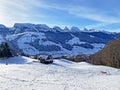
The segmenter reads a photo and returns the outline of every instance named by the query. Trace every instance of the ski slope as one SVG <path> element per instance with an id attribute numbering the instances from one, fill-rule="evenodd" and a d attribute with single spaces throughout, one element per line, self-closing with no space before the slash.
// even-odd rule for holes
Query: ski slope
<path id="1" fill-rule="evenodd" d="M 78 63 L 77 63 L 62 59 L 58 60 L 56 59 L 53 64 L 46 65 L 44 64 L 39 63 L 37 60 L 19 56 L 20 57 L 15 57 L 5 60 L 0 60 L 0 90 L 120 90 L 120 69 L 110 68 L 112 67 L 100 66 L 92 65 L 84 62 Z M 8 65 L 5 65 L 6 60 L 8 63 Z"/>

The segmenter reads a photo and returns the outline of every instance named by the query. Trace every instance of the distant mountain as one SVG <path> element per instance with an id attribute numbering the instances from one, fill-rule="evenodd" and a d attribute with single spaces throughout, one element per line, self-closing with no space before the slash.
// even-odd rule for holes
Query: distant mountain
<path id="1" fill-rule="evenodd" d="M 13 27 L 9 28 L 5 27 L 4 25 L 0 25 L 0 43 L 4 41 L 8 42 L 9 45 L 12 50 L 19 53 L 23 53 L 28 55 L 43 54 L 47 53 L 47 54 L 64 55 L 68 54 L 71 55 L 71 54 L 73 55 L 82 53 L 85 54 L 91 54 L 96 52 L 102 48 L 103 48 L 106 43 L 114 39 L 120 35 L 120 33 L 109 33 L 104 31 L 92 30 L 84 29 L 86 30 L 80 30 L 79 28 L 75 27 L 73 27 L 70 29 L 66 27 L 63 29 L 59 28 L 61 27 L 56 26 L 52 28 L 44 24 L 39 24 L 21 23 L 16 23 Z"/>

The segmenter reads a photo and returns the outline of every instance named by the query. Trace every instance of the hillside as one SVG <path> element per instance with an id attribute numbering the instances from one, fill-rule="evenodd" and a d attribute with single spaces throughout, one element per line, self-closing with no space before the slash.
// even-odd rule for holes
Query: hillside
<path id="1" fill-rule="evenodd" d="M 119 86 L 120 80 L 120 70 L 118 69 L 113 68 L 104 66 L 98 66 L 89 64 L 84 62 L 78 63 L 73 62 L 63 59 L 57 60 L 59 59 L 55 59 L 53 64 L 46 65 L 44 64 L 39 63 L 37 60 L 19 56 L 20 57 L 15 57 L 4 60 L 0 60 L 0 90 L 119 90 L 120 88 L 120 84 Z M 8 63 L 8 65 L 4 65 L 7 60 Z"/>
<path id="2" fill-rule="evenodd" d="M 120 68 L 120 39 L 116 39 L 118 40 L 114 40 L 108 43 L 103 49 L 96 53 L 90 56 L 91 62 L 91 63 L 101 65 L 105 65 L 113 67 Z"/>
<path id="3" fill-rule="evenodd" d="M 21 23 L 17 23 L 12 27 L 8 28 L 3 25 L 0 26 L 0 43 L 3 42 L 8 42 L 8 43 L 10 47 L 14 52 L 15 53 L 25 54 L 27 55 L 46 54 L 50 54 L 48 53 L 55 55 L 53 54 L 60 55 L 68 55 L 85 54 L 92 54 L 102 49 L 106 43 L 114 39 L 120 35 L 119 33 L 113 33 L 102 31 L 97 30 L 93 29 L 88 29 L 80 30 L 79 28 L 75 27 L 73 27 L 70 29 L 66 27 L 63 29 L 59 28 L 61 27 L 56 26 L 52 28 L 44 24 L 39 24 Z"/>

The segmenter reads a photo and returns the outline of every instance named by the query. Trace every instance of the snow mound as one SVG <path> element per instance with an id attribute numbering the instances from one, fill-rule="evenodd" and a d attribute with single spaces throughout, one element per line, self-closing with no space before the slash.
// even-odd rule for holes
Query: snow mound
<path id="1" fill-rule="evenodd" d="M 64 67 L 69 67 L 73 64 L 76 63 L 65 59 L 58 59 L 60 60 L 55 59 L 53 64 L 52 65 Z"/>
<path id="2" fill-rule="evenodd" d="M 6 64 L 4 63 L 13 64 L 25 64 L 32 63 L 34 59 L 30 59 L 26 57 L 22 56 L 23 57 L 19 56 L 17 57 L 13 57 L 6 59 L 0 60 L 0 64 Z"/>

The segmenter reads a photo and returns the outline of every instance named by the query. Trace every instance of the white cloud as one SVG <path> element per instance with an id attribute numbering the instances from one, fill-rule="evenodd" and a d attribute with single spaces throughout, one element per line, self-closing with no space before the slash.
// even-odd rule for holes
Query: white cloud
<path id="1" fill-rule="evenodd" d="M 110 24 L 112 23 L 100 23 L 96 24 L 88 25 L 85 27 L 89 29 L 94 28 L 99 28 Z"/>
<path id="2" fill-rule="evenodd" d="M 110 31 L 117 32 L 119 32 L 120 34 L 120 28 L 116 29 L 110 29 Z"/>
<path id="3" fill-rule="evenodd" d="M 37 9 L 42 10 L 44 7 L 44 9 L 48 9 L 48 10 L 50 9 L 63 10 L 78 17 L 96 21 L 100 22 L 100 24 L 92 25 L 86 27 L 96 27 L 94 26 L 98 27 L 107 25 L 113 23 L 120 23 L 120 19 L 119 19 L 120 17 L 111 16 L 107 14 L 107 12 L 99 10 L 100 9 L 91 8 L 84 6 L 78 6 L 71 3 L 67 3 L 69 4 L 67 5 L 56 3 L 50 3 L 46 1 L 48 0 L 11 0 L 13 1 L 9 0 L 0 0 L 0 22 L 6 25 L 8 25 L 12 24 L 13 26 L 13 23 L 18 22 L 28 22 L 26 21 L 31 22 L 46 23 L 48 22 L 44 22 L 43 18 L 48 17 L 49 19 L 49 15 L 46 15 L 42 14 L 39 10 L 39 12 L 33 10 Z M 35 17 L 39 19 L 39 21 L 31 20 L 29 19 L 34 18 L 35 18 Z M 60 23 L 62 22 L 58 22 L 61 24 L 58 24 L 64 26 Z M 34 12 L 36 13 L 31 13 L 34 11 Z"/>
<path id="4" fill-rule="evenodd" d="M 97 21 L 104 23 L 119 23 L 120 21 L 119 17 L 120 19 L 120 17 L 111 16 L 107 14 L 107 12 L 99 10 L 99 9 L 85 7 L 81 7 L 73 6 L 69 8 L 68 11 L 70 13 L 82 18 L 84 18 Z"/>
<path id="5" fill-rule="evenodd" d="M 54 3 L 48 4 L 50 3 L 46 3 L 42 1 L 40 5 L 39 4 L 38 2 L 34 3 L 35 5 L 41 8 L 55 9 L 62 10 L 63 10 L 69 13 L 79 17 L 81 18 L 85 18 L 91 20 L 97 21 L 103 23 L 120 23 L 120 18 L 119 20 L 120 17 L 112 16 L 108 14 L 109 12 L 110 11 L 99 10 L 101 9 L 92 8 L 84 6 L 77 6 L 72 4 L 72 3 L 67 5 L 63 5 Z M 118 16 L 118 12 L 114 13 L 115 16 L 117 14 Z"/>
<path id="6" fill-rule="evenodd" d="M 0 0 L 0 23 L 5 24 L 7 26 L 13 26 L 14 23 L 19 22 L 28 22 L 26 21 L 30 22 L 30 19 L 33 18 L 37 17 L 38 16 L 36 12 L 36 14 L 32 13 L 32 11 L 36 4 L 35 4 L 36 2 L 33 3 L 33 1 L 38 1 L 36 0 L 11 0 L 13 1 L 9 0 Z M 45 16 L 39 13 L 39 17 L 40 15 L 42 19 L 43 18 L 42 16 L 46 17 Z"/>

